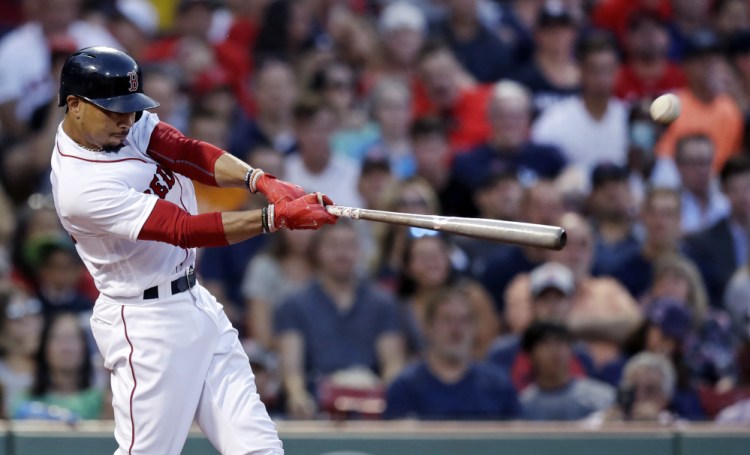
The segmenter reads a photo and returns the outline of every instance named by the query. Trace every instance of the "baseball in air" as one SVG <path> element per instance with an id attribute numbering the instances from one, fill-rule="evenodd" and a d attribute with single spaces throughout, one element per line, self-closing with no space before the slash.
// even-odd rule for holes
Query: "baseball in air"
<path id="1" fill-rule="evenodd" d="M 660 123 L 665 124 L 671 123 L 679 116 L 681 109 L 681 104 L 679 99 L 676 95 L 669 93 L 670 94 L 665 94 L 658 97 L 653 101 L 650 107 L 650 114 L 653 120 Z"/>

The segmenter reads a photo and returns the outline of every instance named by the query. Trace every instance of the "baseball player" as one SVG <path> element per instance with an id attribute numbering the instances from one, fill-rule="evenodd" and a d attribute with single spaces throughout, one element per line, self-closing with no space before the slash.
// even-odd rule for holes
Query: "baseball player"
<path id="1" fill-rule="evenodd" d="M 179 455 L 194 420 L 221 454 L 284 454 L 275 428 L 257 394 L 249 362 L 228 319 L 214 297 L 195 280 L 195 248 L 225 245 L 279 229 L 316 229 L 337 220 L 323 208 L 332 201 L 321 194 L 305 194 L 300 187 L 274 178 L 209 144 L 186 137 L 147 110 L 160 105 L 143 92 L 142 74 L 137 62 L 123 52 L 108 47 L 92 47 L 77 51 L 64 62 L 58 101 L 67 111 L 58 129 L 52 159 L 51 183 L 57 212 L 100 291 L 91 320 L 92 331 L 110 374 L 119 454 Z M 198 214 L 192 180 L 221 187 L 244 186 L 265 196 L 270 204 L 262 210 Z"/>

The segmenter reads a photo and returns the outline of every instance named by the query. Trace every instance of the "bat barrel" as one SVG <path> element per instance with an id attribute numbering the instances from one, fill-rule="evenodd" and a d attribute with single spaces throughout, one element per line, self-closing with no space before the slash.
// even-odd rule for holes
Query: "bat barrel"
<path id="1" fill-rule="evenodd" d="M 342 216 L 355 219 L 362 219 L 423 228 L 468 236 L 483 239 L 527 246 L 532 246 L 558 250 L 562 249 L 566 242 L 566 233 L 561 227 L 527 223 L 475 218 L 451 217 L 394 212 L 337 206 L 327 206 L 328 212 L 338 216 Z"/>

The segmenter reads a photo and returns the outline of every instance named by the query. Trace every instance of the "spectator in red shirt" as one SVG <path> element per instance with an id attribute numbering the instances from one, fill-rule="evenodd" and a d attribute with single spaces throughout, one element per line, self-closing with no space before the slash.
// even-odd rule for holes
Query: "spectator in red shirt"
<path id="1" fill-rule="evenodd" d="M 682 69 L 668 60 L 668 52 L 670 44 L 670 38 L 667 24 L 656 14 L 644 10 L 633 14 L 628 22 L 624 40 L 627 51 L 627 60 L 618 73 L 616 82 L 615 91 L 616 96 L 627 101 L 633 101 L 644 98 L 653 98 L 665 92 L 685 86 L 687 82 Z"/>
<path id="2" fill-rule="evenodd" d="M 416 117 L 431 115 L 441 118 L 448 126 L 449 142 L 453 153 L 463 152 L 485 141 L 490 135 L 490 126 L 486 115 L 491 87 L 477 84 L 462 68 L 450 48 L 441 44 L 430 44 L 424 49 L 419 61 L 420 85 L 415 95 L 414 106 Z"/>

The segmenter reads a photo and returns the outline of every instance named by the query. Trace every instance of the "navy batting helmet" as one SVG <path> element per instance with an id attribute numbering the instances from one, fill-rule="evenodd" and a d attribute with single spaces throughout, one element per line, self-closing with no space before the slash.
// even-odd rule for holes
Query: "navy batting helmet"
<path id="1" fill-rule="evenodd" d="M 108 111 L 120 113 L 130 113 L 158 107 L 159 103 L 143 93 L 143 83 L 141 70 L 137 62 L 127 54 L 117 49 L 101 46 L 85 48 L 77 51 L 66 60 L 62 69 L 59 96 L 59 106 L 64 106 L 68 95 L 78 96 Z"/>

